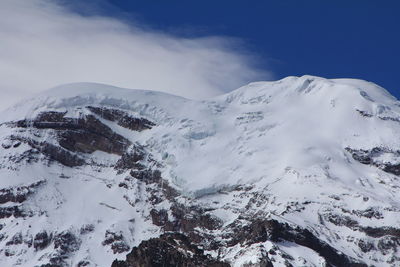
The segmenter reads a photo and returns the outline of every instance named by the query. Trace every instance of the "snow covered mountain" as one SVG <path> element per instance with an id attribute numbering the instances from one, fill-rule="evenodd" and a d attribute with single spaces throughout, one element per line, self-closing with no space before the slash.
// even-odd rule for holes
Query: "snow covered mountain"
<path id="1" fill-rule="evenodd" d="M 101 84 L 83 83 L 62 86 L 46 91 L 34 98 L 18 104 L 0 115 L 0 266 L 296 266 L 400 266 L 400 103 L 385 90 L 375 84 L 359 80 L 345 79 L 330 80 L 311 76 L 285 78 L 275 82 L 254 82 L 228 94 L 204 101 L 196 101 L 153 91 L 123 89 Z"/>

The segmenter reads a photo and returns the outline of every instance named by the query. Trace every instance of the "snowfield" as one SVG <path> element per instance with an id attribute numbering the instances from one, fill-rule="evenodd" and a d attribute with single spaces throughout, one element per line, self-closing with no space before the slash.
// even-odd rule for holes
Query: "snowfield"
<path id="1" fill-rule="evenodd" d="M 173 207 L 181 205 L 190 209 L 195 206 L 204 208 L 197 216 L 209 216 L 219 223 L 218 227 L 199 225 L 187 231 L 184 226 L 175 231 L 211 235 L 219 245 L 218 251 L 205 241 L 195 243 L 204 247 L 206 253 L 236 266 L 268 260 L 276 266 L 334 266 L 336 262 L 314 247 L 296 238 L 276 240 L 270 238 L 257 242 L 241 240 L 235 243 L 237 228 L 254 225 L 255 220 L 275 220 L 292 229 L 306 229 L 320 240 L 356 263 L 378 266 L 396 266 L 400 260 L 400 181 L 400 102 L 376 84 L 354 79 L 327 79 L 311 76 L 289 77 L 275 82 L 254 82 L 227 94 L 203 101 L 197 101 L 154 91 L 124 89 L 102 84 L 87 83 L 69 84 L 48 90 L 7 110 L 0 115 L 0 255 L 0 266 L 39 266 L 50 263 L 56 266 L 110 266 L 115 259 L 124 260 L 127 253 L 144 240 L 158 236 L 166 230 L 166 224 L 156 222 L 164 210 L 169 221 L 179 221 Z M 118 167 L 121 158 L 140 146 L 142 155 L 135 166 Z M 100 137 L 98 141 L 84 143 L 84 136 L 71 145 L 65 138 L 72 136 L 83 129 Z M 137 118 L 151 125 L 139 130 L 131 130 L 120 118 Z M 132 171 L 143 172 L 143 168 L 151 171 L 157 182 L 151 183 L 135 176 Z M 112 132 L 119 140 L 114 144 L 104 144 Z M 37 119 L 47 112 L 53 112 L 45 119 Z M 23 198 L 16 200 L 15 195 L 21 191 Z M 176 195 L 167 195 L 168 190 L 176 191 Z M 109 109 L 118 116 L 109 117 Z M 100 128 L 107 132 L 93 133 Z M 80 122 L 91 119 L 86 125 Z M 41 239 L 43 231 L 48 236 Z"/>

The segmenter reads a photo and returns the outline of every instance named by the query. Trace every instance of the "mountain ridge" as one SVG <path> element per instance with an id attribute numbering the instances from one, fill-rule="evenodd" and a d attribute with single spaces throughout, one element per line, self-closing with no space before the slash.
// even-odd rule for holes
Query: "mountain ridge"
<path id="1" fill-rule="evenodd" d="M 0 174 L 2 178 L 0 186 L 0 251 L 5 265 L 44 266 L 110 266 L 115 259 L 114 266 L 138 266 L 134 262 L 142 262 L 146 266 L 168 265 L 178 259 L 180 266 L 190 266 L 201 260 L 220 266 L 340 266 L 341 262 L 347 266 L 394 266 L 399 259 L 398 250 L 400 242 L 398 189 L 400 169 L 400 103 L 384 89 L 370 82 L 347 79 L 327 79 L 311 76 L 285 78 L 274 82 L 255 82 L 226 94 L 205 100 L 192 100 L 153 91 L 123 89 L 101 84 L 82 83 L 65 85 L 42 93 L 9 109 L 0 115 Z M 152 262 L 149 252 L 163 254 L 158 263 Z"/>

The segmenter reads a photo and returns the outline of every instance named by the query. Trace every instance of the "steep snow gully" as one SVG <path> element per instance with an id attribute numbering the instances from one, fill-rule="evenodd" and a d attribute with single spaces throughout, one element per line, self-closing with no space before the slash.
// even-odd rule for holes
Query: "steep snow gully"
<path id="1" fill-rule="evenodd" d="M 400 103 L 384 89 L 370 82 L 350 79 L 327 79 L 309 76 L 287 78 L 273 82 L 255 82 L 227 94 L 203 101 L 196 101 L 154 91 L 123 89 L 103 84 L 85 83 L 70 84 L 50 89 L 3 112 L 0 117 L 0 266 L 112 266 L 116 267 L 149 266 L 400 266 Z"/>

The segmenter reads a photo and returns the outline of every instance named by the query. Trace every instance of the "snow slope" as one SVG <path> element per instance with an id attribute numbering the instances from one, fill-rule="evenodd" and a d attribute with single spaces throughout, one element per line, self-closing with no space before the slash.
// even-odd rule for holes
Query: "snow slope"
<path id="1" fill-rule="evenodd" d="M 132 131 L 95 113 L 96 118 L 115 133 L 144 148 L 151 157 L 145 164 L 160 171 L 162 179 L 179 193 L 177 200 L 187 206 L 196 205 L 209 208 L 208 213 L 222 222 L 222 228 L 211 231 L 216 240 L 223 240 L 224 232 L 231 232 L 231 224 L 240 225 L 238 219 L 244 216 L 256 218 L 271 218 L 309 230 L 337 250 L 354 259 L 377 266 L 395 266 L 398 245 L 387 245 L 388 241 L 400 242 L 396 234 L 369 235 L 367 228 L 392 229 L 400 224 L 399 180 L 395 172 L 386 170 L 396 168 L 400 161 L 400 103 L 383 88 L 365 81 L 349 79 L 327 79 L 309 76 L 287 78 L 273 82 L 255 82 L 227 94 L 203 101 L 196 101 L 153 91 L 123 89 L 103 84 L 82 83 L 65 85 L 51 89 L 0 114 L 0 139 L 3 145 L 0 149 L 0 188 L 12 188 L 44 181 L 42 185 L 22 203 L 23 209 L 31 211 L 34 215 L 21 218 L 14 215 L 0 219 L 2 224 L 1 253 L 8 256 L 0 257 L 1 266 L 31 266 L 47 263 L 58 249 L 56 243 L 39 250 L 30 247 L 28 240 L 44 229 L 54 234 L 51 242 L 56 242 L 58 233 L 75 233 L 75 247 L 67 251 L 63 264 L 72 266 L 84 261 L 93 266 L 109 266 L 115 258 L 123 259 L 128 250 L 116 253 L 106 244 L 107 232 L 121 233 L 124 244 L 129 248 L 136 246 L 143 240 L 159 235 L 161 230 L 150 218 L 150 210 L 169 210 L 173 202 L 166 200 L 155 204 L 148 201 L 149 195 L 140 182 L 133 182 L 126 188 L 119 185 L 129 177 L 129 171 L 117 171 L 115 165 L 121 155 L 99 151 L 76 154 L 92 164 L 69 167 L 40 156 L 38 161 L 10 161 L 12 157 L 32 152 L 26 143 L 14 147 L 16 141 L 9 136 L 18 135 L 58 145 L 54 129 L 36 129 L 33 122 L 41 113 L 50 111 L 63 113 L 67 118 L 82 118 L 93 113 L 87 107 L 105 107 L 122 111 L 132 117 L 143 118 L 155 124 L 150 130 Z M 283 254 L 291 255 L 294 266 L 322 266 L 326 260 L 313 250 L 295 243 L 266 241 L 253 247 L 227 246 L 221 248 L 222 257 L 234 266 L 259 261 L 262 249 L 268 251 L 275 246 L 282 252 L 276 256 L 275 265 L 285 264 Z M 357 159 L 356 153 L 367 153 L 375 149 L 368 164 Z M 32 125 L 24 128 L 9 125 L 20 120 L 32 121 Z M 366 250 L 361 247 L 360 242 L 371 243 L 374 249 Z M 20 232 L 23 241 L 10 242 Z M 370 210 L 379 215 L 363 216 L 364 212 Z M 91 230 L 86 233 L 84 229 L 88 224 Z M 7 201 L 3 207 L 12 205 Z M 211 255 L 217 253 L 209 249 Z"/>

